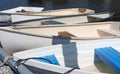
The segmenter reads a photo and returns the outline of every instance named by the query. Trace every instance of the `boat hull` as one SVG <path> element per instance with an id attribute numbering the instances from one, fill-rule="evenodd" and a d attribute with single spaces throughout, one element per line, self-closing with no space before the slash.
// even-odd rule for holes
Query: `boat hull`
<path id="1" fill-rule="evenodd" d="M 95 48 L 108 47 L 112 47 L 116 49 L 118 51 L 120 51 L 120 46 L 119 48 L 120 44 L 120 38 L 116 38 L 116 39 L 97 40 L 93 41 L 83 42 L 76 42 L 75 44 L 75 42 L 68 44 L 57 45 L 44 47 L 38 48 L 36 48 L 20 52 L 16 53 L 13 54 L 15 62 L 16 61 L 19 59 L 24 59 L 34 57 L 38 57 L 36 58 L 41 57 L 47 55 L 52 55 L 52 54 L 57 57 L 56 58 L 58 61 L 60 65 L 59 67 L 59 65 L 55 65 L 49 64 L 44 62 L 44 63 L 34 59 L 27 60 L 27 62 L 25 62 L 25 64 L 31 67 L 35 67 L 38 69 L 36 70 L 42 69 L 50 71 L 60 73 L 64 73 L 74 68 L 75 68 L 74 70 L 70 71 L 70 74 L 80 74 L 78 73 L 87 74 L 100 74 L 98 73 L 102 74 L 110 72 L 114 74 L 113 70 L 109 69 L 108 67 L 101 63 L 102 62 L 98 59 L 99 58 L 95 56 L 95 52 L 94 50 Z M 100 63 L 99 64 L 99 65 L 96 64 Z M 95 66 L 90 66 L 93 65 Z M 101 67 L 99 66 L 102 65 Z M 106 69 L 107 67 L 108 69 Z"/>
<path id="2" fill-rule="evenodd" d="M 23 19 L 24 24 L 25 23 L 27 23 L 23 25 L 29 25 L 33 24 L 36 25 L 34 24 L 43 25 L 49 25 L 54 24 L 52 25 L 64 24 L 68 25 L 73 24 L 83 23 L 88 22 L 98 22 L 108 20 L 112 17 L 114 13 L 95 13 L 97 14 L 93 14 L 81 15 L 77 15 L 63 16 L 54 16 L 56 17 L 52 16 L 32 16 L 28 15 L 30 16 L 20 15 L 12 15 L 12 19 L 13 17 L 12 21 L 15 22 L 19 21 L 18 22 L 20 21 L 20 23 L 16 23 L 16 25 L 21 25 Z"/>
<path id="3" fill-rule="evenodd" d="M 1 36 L 0 39 L 2 47 L 8 52 L 11 53 L 25 50 L 33 48 L 46 46 L 50 45 L 63 43 L 67 43 L 71 42 L 71 40 L 69 37 L 68 38 L 66 37 L 60 38 L 62 37 L 53 37 L 55 36 L 51 37 L 39 36 L 33 36 L 24 34 L 12 33 L 10 32 L 0 31 Z M 73 41 L 80 41 L 78 40 L 72 40 Z"/>
<path id="4" fill-rule="evenodd" d="M 85 24 L 80 26 L 80 24 L 75 26 L 76 25 L 71 26 L 52 26 L 54 27 L 50 26 L 48 26 L 33 28 L 35 27 L 29 27 L 25 29 L 24 27 L 20 29 L 21 28 L 16 28 L 12 29 L 9 27 L 3 27 L 3 30 L 1 26 L 0 33 L 0 41 L 2 46 L 5 50 L 11 54 L 15 52 L 16 52 L 29 49 L 37 47 L 41 47 L 46 46 L 58 44 L 66 44 L 72 42 L 76 42 L 80 41 L 81 42 L 93 40 L 102 39 L 115 38 L 120 36 L 119 29 L 119 22 L 111 22 L 111 24 L 113 24 L 114 27 L 112 27 L 116 29 L 114 30 L 119 30 L 117 31 L 113 31 L 109 30 L 109 26 L 110 22 L 108 22 L 109 23 L 104 25 L 102 22 L 101 24 L 97 23 L 98 24 L 100 25 L 95 25 L 96 23 L 92 24 L 91 22 L 90 24 L 86 23 L 86 26 L 84 26 Z M 65 30 L 65 28 L 67 32 L 68 29 L 68 33 L 69 33 L 69 30 L 72 34 L 76 35 L 75 34 L 78 36 L 74 37 L 70 36 L 66 36 L 59 34 L 61 35 L 57 35 L 58 32 L 63 31 Z M 96 29 L 107 29 L 108 33 L 106 32 L 101 32 L 100 30 L 100 36 L 98 33 L 99 31 Z M 74 26 L 74 30 L 71 31 L 71 30 Z M 65 33 L 65 35 L 70 35 L 68 34 L 66 34 L 66 32 Z M 116 24 L 116 26 L 115 28 L 114 24 Z M 88 28 L 88 25 L 92 25 L 90 26 Z M 104 23 L 108 23 L 106 22 L 104 22 Z M 64 32 L 62 33 L 63 35 L 64 33 Z M 103 26 L 101 25 L 103 24 Z M 56 28 L 58 27 L 58 29 Z M 23 29 L 23 33 L 22 31 Z"/>

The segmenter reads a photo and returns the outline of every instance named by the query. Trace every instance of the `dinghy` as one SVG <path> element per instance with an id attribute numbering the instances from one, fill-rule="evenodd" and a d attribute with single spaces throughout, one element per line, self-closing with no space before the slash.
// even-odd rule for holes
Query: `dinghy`
<path id="1" fill-rule="evenodd" d="M 11 9 L 0 11 L 0 13 L 4 13 L 11 14 L 11 21 L 14 22 L 28 21 L 29 19 L 29 21 L 37 19 L 38 20 L 39 19 L 51 17 L 64 16 L 64 17 L 69 16 L 75 15 L 88 14 L 94 14 L 95 11 L 90 9 L 80 8 L 76 8 L 62 9 L 55 10 L 41 11 L 45 8 L 39 7 L 26 7 L 20 6 L 22 7 L 18 7 Z M 51 15 L 45 14 L 48 13 L 51 12 L 53 13 Z M 39 15 L 39 16 L 35 14 L 41 13 L 39 12 L 41 12 L 42 15 Z M 65 14 L 66 13 L 68 14 Z M 54 14 L 56 15 L 53 15 Z"/>
<path id="2" fill-rule="evenodd" d="M 34 25 L 49 25 L 53 24 L 51 25 L 66 24 L 68 25 L 71 24 L 83 23 L 88 22 L 98 22 L 102 21 L 103 22 L 104 21 L 111 20 L 111 19 L 114 14 L 115 13 L 110 13 L 104 12 L 106 13 L 98 13 L 94 14 L 82 15 L 78 15 L 64 16 L 49 17 L 45 16 L 47 17 L 43 16 L 28 16 L 27 14 L 26 18 L 23 14 L 22 16 L 18 15 L 12 15 L 12 19 L 13 17 L 12 21 L 15 22 L 15 25 L 31 25 L 29 26 Z M 23 20 L 25 21 L 20 21 L 20 19 Z M 23 19 L 22 17 L 23 15 Z"/>
<path id="3" fill-rule="evenodd" d="M 119 60 L 120 54 L 120 38 L 113 38 L 115 39 L 110 39 L 98 40 L 83 42 L 74 42 L 67 44 L 62 44 L 49 46 L 38 48 L 31 49 L 19 52 L 13 54 L 13 57 L 15 61 L 22 60 L 21 62 L 23 62 L 32 70 L 33 68 L 35 72 L 42 70 L 41 73 L 54 74 L 58 73 L 59 74 L 117 74 L 115 73 L 119 74 L 120 72 L 120 63 L 119 65 L 120 59 Z"/>
<path id="4" fill-rule="evenodd" d="M 14 8 L 0 11 L 0 13 L 4 13 L 15 14 L 29 14 L 35 12 L 39 12 L 43 11 L 44 8 L 42 7 L 30 7 L 20 6 L 15 8 Z"/>
<path id="5" fill-rule="evenodd" d="M 33 48 L 38 47 L 46 46 L 48 45 L 61 44 L 69 43 L 74 41 L 78 42 L 77 41 L 85 42 L 84 41 L 100 39 L 113 38 L 120 37 L 120 22 L 114 22 L 110 21 L 112 22 L 103 22 L 89 23 L 85 23 L 69 25 L 64 25 L 48 26 L 39 26 L 35 27 L 25 26 L 14 26 L 0 27 L 0 41 L 2 46 L 7 52 L 12 54 L 12 53 L 16 52 Z"/>
<path id="6" fill-rule="evenodd" d="M 27 24 L 28 23 L 34 24 L 38 24 L 39 23 L 40 24 L 41 22 L 41 26 L 43 23 L 43 25 L 54 24 L 72 24 L 79 23 L 88 22 L 92 22 L 103 21 L 111 18 L 114 14 L 115 13 L 110 13 L 104 12 L 106 13 L 100 13 L 85 15 L 76 15 L 62 16 L 44 16 L 30 15 L 21 15 L 19 14 L 20 15 L 16 14 L 13 15 L 12 13 L 10 20 L 11 18 L 11 23 L 17 23 L 21 22 L 19 23 L 23 22 Z M 8 15 L 7 13 L 6 15 Z"/>
<path id="7" fill-rule="evenodd" d="M 36 15 L 49 16 L 60 16 L 71 15 L 75 15 L 88 14 L 94 14 L 96 12 L 94 10 L 85 8 L 69 8 L 67 9 L 60 9 L 52 10 L 48 10 L 40 12 L 33 13 L 32 15 Z"/>
<path id="8" fill-rule="evenodd" d="M 68 16 L 60 16 L 52 17 L 42 16 L 28 15 L 11 15 L 1 14 L 0 17 L 0 21 L 4 21 L 4 23 L 6 19 L 8 25 L 12 24 L 13 26 L 13 24 L 18 25 L 28 25 L 26 26 L 30 25 L 28 26 L 35 25 L 51 25 L 51 24 L 55 25 L 58 24 L 56 25 L 61 24 L 68 24 L 66 25 L 79 23 L 92 22 L 103 21 L 110 20 L 114 14 L 112 13 L 96 13 L 98 14 L 86 15 L 78 15 L 72 16 L 74 15 Z"/>

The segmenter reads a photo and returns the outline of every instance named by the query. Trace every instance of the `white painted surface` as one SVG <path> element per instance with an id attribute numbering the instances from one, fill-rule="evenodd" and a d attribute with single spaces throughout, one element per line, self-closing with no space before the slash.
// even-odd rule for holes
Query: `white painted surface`
<path id="1" fill-rule="evenodd" d="M 25 15 L 11 15 L 11 18 L 12 22 L 18 22 L 22 21 L 31 20 L 38 19 L 46 18 L 48 17 L 42 16 L 37 16 Z M 39 20 L 39 21 L 40 21 L 41 20 Z"/>
<path id="2" fill-rule="evenodd" d="M 21 11 L 23 9 L 27 11 L 36 12 L 40 12 L 45 8 L 41 7 L 27 7 L 22 6 L 18 7 L 6 10 L 0 11 L 0 12 L 5 13 L 17 13 L 17 11 Z"/>

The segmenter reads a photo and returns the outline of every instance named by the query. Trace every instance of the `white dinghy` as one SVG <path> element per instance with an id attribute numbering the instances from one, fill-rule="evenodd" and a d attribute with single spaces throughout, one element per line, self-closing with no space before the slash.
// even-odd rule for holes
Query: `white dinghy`
<path id="1" fill-rule="evenodd" d="M 105 12 L 107 13 L 98 13 L 94 14 L 82 15 L 78 15 L 64 16 L 49 17 L 45 16 L 30 16 L 26 15 L 28 16 L 22 15 L 23 16 L 19 15 L 12 15 L 12 21 L 15 22 L 15 25 L 21 25 L 19 26 L 23 25 L 30 26 L 33 25 L 31 26 L 35 25 L 33 26 L 38 25 L 52 25 L 50 24 L 54 25 L 58 25 L 67 24 L 65 25 L 75 24 L 89 22 L 98 22 L 103 21 L 101 22 L 108 20 L 110 20 L 114 14 L 115 13 L 109 13 Z M 25 21 L 20 21 L 20 20 L 24 20 Z"/>
<path id="2" fill-rule="evenodd" d="M 74 15 L 70 14 L 72 15 L 54 16 L 40 15 L 42 16 L 38 15 L 40 16 L 36 15 L 31 15 L 23 14 L 25 15 L 21 14 L 11 14 L 11 22 L 14 23 L 24 22 L 25 26 L 27 23 L 31 24 L 29 23 L 34 24 L 40 24 L 41 22 L 42 25 L 55 24 L 73 24 L 77 23 L 92 22 L 103 21 L 111 18 L 114 14 L 113 13 L 109 13 L 105 12 L 106 13 L 100 13 L 92 14 L 88 14 L 86 13 L 85 15 L 81 14 Z M 23 23 L 22 24 L 23 26 Z"/>
<path id="3" fill-rule="evenodd" d="M 37 48 L 32 49 L 15 53 L 13 55 L 14 60 L 16 61 L 21 60 L 21 62 L 27 65 L 31 70 L 34 69 L 33 72 L 34 70 L 37 74 L 37 71 L 41 73 L 52 74 L 115 74 L 115 73 L 119 74 L 120 72 L 120 63 L 119 65 L 120 59 L 119 60 L 120 54 L 120 38 L 113 38 L 115 39 L 110 39 L 98 40 L 83 42 L 75 42 L 68 44 L 62 44 Z"/>
<path id="4" fill-rule="evenodd" d="M 9 26 L 5 27 L 0 27 L 0 41 L 3 48 L 10 53 L 12 53 L 16 52 L 33 48 L 45 46 L 50 45 L 59 44 L 63 43 L 61 44 L 69 43 L 75 41 L 79 41 L 83 42 L 84 41 L 100 39 L 113 38 L 120 37 L 120 22 L 98 22 L 94 23 L 85 23 L 69 25 L 65 25 L 49 26 L 36 26 L 38 27 L 18 26 L 13 27 Z"/>
<path id="5" fill-rule="evenodd" d="M 11 21 L 14 22 L 29 21 L 31 21 L 37 19 L 38 20 L 39 19 L 51 17 L 64 16 L 64 17 L 67 16 L 77 15 L 88 14 L 93 14 L 96 12 L 94 10 L 82 8 L 75 8 L 61 9 L 53 10 L 41 11 L 45 8 L 41 7 L 27 7 L 21 6 L 19 7 L 18 7 L 6 10 L 0 11 L 0 13 L 4 13 L 11 14 Z M 39 13 L 40 13 L 43 15 L 35 15 Z M 48 14 L 49 12 L 53 14 L 49 15 Z M 64 13 L 68 12 L 67 13 L 67 14 Z"/>

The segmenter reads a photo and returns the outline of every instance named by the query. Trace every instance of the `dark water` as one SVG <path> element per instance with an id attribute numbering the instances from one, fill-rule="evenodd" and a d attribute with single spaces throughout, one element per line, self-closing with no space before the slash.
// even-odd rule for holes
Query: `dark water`
<path id="1" fill-rule="evenodd" d="M 77 7 L 90 8 L 96 10 L 96 12 L 109 11 L 119 11 L 120 9 L 120 0 L 0 0 L 0 10 L 2 10 L 12 8 L 19 6 L 35 6 L 39 7 L 40 6 L 45 7 L 45 10 L 57 9 L 66 8 Z"/>
<path id="2" fill-rule="evenodd" d="M 0 0 L 0 10 L 9 9 L 9 8 L 13 8 L 17 6 L 28 6 L 28 4 L 27 0 Z"/>

